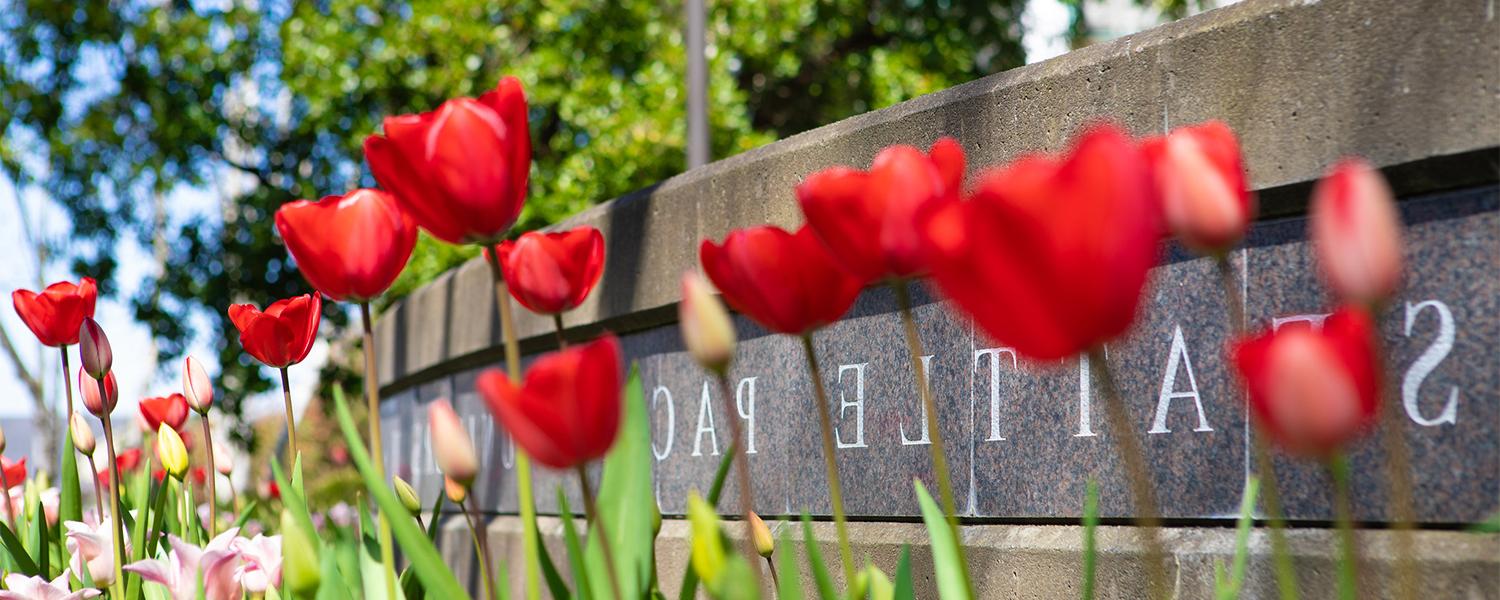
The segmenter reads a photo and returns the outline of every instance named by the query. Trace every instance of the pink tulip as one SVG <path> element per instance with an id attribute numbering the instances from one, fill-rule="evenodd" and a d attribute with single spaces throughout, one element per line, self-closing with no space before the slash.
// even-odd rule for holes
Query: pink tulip
<path id="1" fill-rule="evenodd" d="M 95 585 L 101 587 L 108 586 L 114 582 L 113 528 L 110 519 L 106 517 L 87 519 L 83 522 L 69 521 L 64 523 L 66 540 L 65 545 L 71 556 L 70 569 L 73 573 L 82 574 L 86 570 Z M 127 554 L 130 545 L 127 539 Z"/>
<path id="2" fill-rule="evenodd" d="M 124 570 L 139 574 L 144 580 L 161 584 L 167 588 L 174 600 L 195 600 L 198 596 L 198 588 L 201 580 L 205 600 L 239 600 L 244 593 L 235 576 L 239 553 L 230 548 L 239 530 L 235 527 L 218 535 L 202 548 L 188 543 L 174 535 L 167 535 L 172 550 L 167 561 L 152 559 L 138 561 L 125 566 Z"/>
<path id="3" fill-rule="evenodd" d="M 447 477 L 466 487 L 471 484 L 478 471 L 478 460 L 469 434 L 447 400 L 437 400 L 428 407 L 432 445 L 436 460 L 443 474 Z"/>
<path id="4" fill-rule="evenodd" d="M 7 590 L 0 590 L 0 600 L 78 600 L 97 597 L 101 593 L 95 589 L 85 589 L 75 592 L 69 591 L 68 573 L 63 573 L 50 582 L 39 576 L 28 577 L 19 573 L 11 573 L 4 578 Z"/>
<path id="5" fill-rule="evenodd" d="M 214 393 L 212 383 L 200 362 L 191 357 L 186 357 L 184 365 L 184 373 L 183 377 L 184 395 L 190 408 L 201 414 L 206 414 L 212 403 Z"/>
<path id="6" fill-rule="evenodd" d="M 1248 191 L 1238 142 L 1232 130 L 1222 122 L 1211 121 L 1202 124 L 1180 128 L 1167 135 L 1146 140 L 1141 146 L 1149 162 L 1166 225 L 1187 246 L 1203 253 L 1224 252 L 1244 238 L 1255 210 L 1255 199 Z"/>
<path id="7" fill-rule="evenodd" d="M 1333 167 L 1315 187 L 1310 208 L 1310 232 L 1324 278 L 1337 296 L 1347 301 L 1365 304 L 1376 303 L 1391 296 L 1399 285 L 1403 266 L 1402 223 L 1392 192 L 1382 176 L 1368 164 L 1358 159 L 1346 159 Z"/>
<path id="8" fill-rule="evenodd" d="M 236 569 L 235 577 L 246 592 L 253 595 L 264 593 L 268 588 L 281 587 L 282 568 L 281 535 L 267 536 L 257 534 L 254 538 L 248 539 L 242 537 L 234 540 L 232 547 L 245 561 Z"/>
<path id="9" fill-rule="evenodd" d="M 80 328 L 79 339 L 81 363 L 84 370 L 96 379 L 103 379 L 112 368 L 112 350 L 108 339 L 101 326 L 91 317 L 85 317 Z"/>
<path id="10" fill-rule="evenodd" d="M 78 382 L 78 387 L 83 405 L 92 414 L 103 417 L 112 411 L 118 400 L 118 387 L 113 372 L 107 373 L 101 381 L 92 377 L 81 367 L 79 371 Z"/>

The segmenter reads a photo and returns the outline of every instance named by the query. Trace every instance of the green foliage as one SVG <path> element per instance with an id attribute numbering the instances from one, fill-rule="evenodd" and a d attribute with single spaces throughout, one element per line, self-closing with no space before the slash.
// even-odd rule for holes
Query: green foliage
<path id="1" fill-rule="evenodd" d="M 732 442 L 725 452 L 716 470 L 706 501 L 710 506 L 717 507 L 731 464 L 738 453 L 737 449 Z M 679 600 L 690 600 L 695 596 L 699 581 L 698 575 L 694 569 L 686 567 L 678 596 Z"/>
<path id="2" fill-rule="evenodd" d="M 650 424 L 638 367 L 633 364 L 624 390 L 622 417 L 617 439 L 605 458 L 602 479 L 596 502 L 599 517 L 607 529 L 607 537 L 612 546 L 614 562 L 622 594 L 630 598 L 642 597 L 648 592 L 654 560 L 652 520 L 641 516 L 650 514 L 656 505 L 652 487 L 654 458 L 651 452 Z M 605 583 L 609 578 L 598 536 L 590 535 L 585 550 L 585 564 L 596 594 L 604 594 L 609 588 Z M 593 523 L 591 527 L 598 528 L 600 523 Z"/>
<path id="3" fill-rule="evenodd" d="M 1094 479 L 1088 479 L 1086 486 L 1083 516 L 1084 537 L 1083 544 L 1083 559 L 1082 590 L 1081 597 L 1085 600 L 1093 600 L 1096 589 L 1097 543 L 1096 536 L 1099 523 L 1098 484 Z"/>
<path id="4" fill-rule="evenodd" d="M 836 600 L 838 596 L 833 585 L 826 566 L 813 534 L 811 517 L 805 511 L 800 518 L 803 528 L 803 539 L 807 565 L 812 573 L 819 600 Z M 788 578 L 796 576 L 796 571 L 789 571 L 784 577 Z"/>
<path id="5" fill-rule="evenodd" d="M 1215 596 L 1220 600 L 1232 600 L 1239 597 L 1245 579 L 1249 550 L 1248 545 L 1249 537 L 1254 525 L 1253 521 L 1257 495 L 1259 490 L 1259 478 L 1250 475 L 1246 481 L 1237 527 L 1235 549 L 1230 570 L 1226 576 L 1222 562 L 1216 561 L 1214 566 L 1215 582 Z"/>
<path id="6" fill-rule="evenodd" d="M 920 480 L 915 480 L 914 484 L 931 545 L 937 585 L 940 598 L 947 600 L 956 600 L 971 598 L 970 582 L 967 581 L 960 563 L 959 540 L 955 537 L 953 529 Z"/>
<path id="7" fill-rule="evenodd" d="M 223 410 L 237 416 L 243 398 L 270 388 L 269 373 L 243 355 L 224 309 L 232 302 L 266 302 L 309 291 L 274 234 L 272 214 L 280 204 L 374 184 L 364 167 L 361 145 L 387 115 L 431 110 L 448 97 L 484 93 L 504 74 L 518 75 L 528 86 L 535 164 L 520 229 L 536 228 L 682 171 L 685 161 L 685 55 L 681 3 L 650 1 L 323 0 L 244 3 L 66 0 L 13 0 L 0 17 L 0 166 L 13 180 L 42 187 L 71 216 L 71 235 L 50 241 L 50 252 L 100 280 L 104 293 L 118 295 L 116 241 L 132 239 L 161 260 L 129 302 L 157 337 L 164 365 L 172 365 L 194 338 L 192 314 L 209 317 L 207 339 L 219 353 Z M 708 22 L 709 112 L 714 156 L 732 155 L 785 136 L 1021 64 L 1019 16 L 1026 0 L 877 3 L 866 0 L 727 0 L 713 3 Z M 392 294 L 402 295 L 474 253 L 424 239 Z M 203 212 L 172 212 L 170 195 L 186 186 L 209 197 Z M 346 313 L 330 303 L 327 315 L 334 324 L 344 324 Z"/>

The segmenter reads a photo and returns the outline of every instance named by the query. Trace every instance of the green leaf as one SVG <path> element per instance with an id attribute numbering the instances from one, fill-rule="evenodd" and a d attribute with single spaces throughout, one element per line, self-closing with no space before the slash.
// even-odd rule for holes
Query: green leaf
<path id="1" fill-rule="evenodd" d="M 242 512 L 236 518 L 232 527 L 238 528 L 242 528 L 253 515 L 256 510 L 259 506 L 259 501 L 254 499 L 244 506 Z"/>
<path id="2" fill-rule="evenodd" d="M 1481 522 L 1473 524 L 1469 530 L 1476 533 L 1500 533 L 1500 511 L 1489 518 Z"/>
<path id="3" fill-rule="evenodd" d="M 914 484 L 931 545 L 939 597 L 945 600 L 966 600 L 970 598 L 969 585 L 965 579 L 960 561 L 961 554 L 951 526 L 920 480 L 914 480 Z"/>
<path id="4" fill-rule="evenodd" d="M 39 576 L 41 573 L 34 561 L 14 532 L 5 524 L 0 524 L 0 542 L 5 548 L 17 571 L 28 576 Z"/>
<path id="5" fill-rule="evenodd" d="M 561 486 L 557 490 L 558 503 L 563 527 L 565 543 L 571 569 L 574 575 L 574 583 L 577 594 L 580 598 L 593 598 L 592 587 L 587 570 L 583 564 L 584 556 L 574 517 Z"/>
<path id="6" fill-rule="evenodd" d="M 439 598 L 467 598 L 467 593 L 455 578 L 425 533 L 410 519 L 389 519 L 393 535 L 426 590 Z M 333 395 L 338 420 L 356 467 L 365 481 L 366 487 L 382 512 L 393 515 L 402 514 L 406 511 L 384 480 L 377 474 L 347 406 L 341 386 L 334 386 Z"/>
<path id="7" fill-rule="evenodd" d="M 82 521 L 82 508 L 81 491 L 76 452 L 71 435 L 67 435 L 61 469 L 60 489 L 59 522 L 76 521 Z"/>
<path id="8" fill-rule="evenodd" d="M 895 576 L 893 596 L 895 600 L 915 600 L 914 585 L 912 577 L 910 554 L 910 545 L 903 545 Z"/>
<path id="9" fill-rule="evenodd" d="M 788 540 L 786 531 L 783 530 L 781 538 L 777 545 L 777 551 L 773 554 L 778 574 L 777 600 L 803 600 L 804 596 L 801 587 L 800 571 L 796 565 L 794 544 Z"/>
<path id="10" fill-rule="evenodd" d="M 866 566 L 864 573 L 866 575 L 868 588 L 868 596 L 869 600 L 894 600 L 894 587 L 888 576 L 882 571 L 872 564 Z"/>
<path id="11" fill-rule="evenodd" d="M 654 550 L 651 519 L 642 517 L 651 514 L 655 504 L 652 486 L 652 470 L 654 458 L 651 452 L 650 427 L 638 367 L 633 364 L 623 395 L 622 423 L 617 439 L 605 459 L 602 479 L 597 500 L 599 517 L 607 528 L 622 594 L 628 598 L 639 598 L 646 594 L 650 584 Z M 586 563 L 591 581 L 605 582 L 609 576 L 597 535 L 591 535 L 587 542 Z M 595 590 L 602 594 L 605 589 Z"/>
<path id="12" fill-rule="evenodd" d="M 425 596 L 425 590 L 410 567 L 402 571 L 398 583 L 407 599 L 408 600 L 422 600 Z M 426 531 L 429 542 L 435 543 L 441 525 L 441 511 L 447 496 L 440 490 L 436 495 L 429 513 L 430 517 L 426 526 Z M 504 581 L 503 577 L 496 581 Z"/>
<path id="13" fill-rule="evenodd" d="M 738 453 L 736 447 L 731 443 L 719 463 L 706 500 L 709 505 L 716 507 L 726 482 L 729 471 L 734 458 Z M 695 596 L 699 581 L 699 577 L 695 569 L 688 565 L 684 572 L 678 595 L 679 600 L 690 600 Z"/>
<path id="14" fill-rule="evenodd" d="M 37 559 L 37 566 L 38 572 L 43 574 L 49 580 L 55 578 L 56 574 L 50 562 L 50 553 L 47 547 L 48 531 L 44 512 L 38 502 L 29 506 L 32 517 L 30 530 L 31 538 L 31 555 Z"/>
<path id="15" fill-rule="evenodd" d="M 1095 594 L 1096 586 L 1096 566 L 1097 562 L 1096 535 L 1099 522 L 1098 493 L 1098 486 L 1096 481 L 1089 479 L 1086 484 L 1083 524 L 1084 528 L 1083 554 L 1082 595 L 1083 600 L 1092 600 Z"/>
<path id="16" fill-rule="evenodd" d="M 560 600 L 570 600 L 572 596 L 551 558 L 550 554 L 542 540 L 539 530 L 533 529 L 535 537 L 536 546 L 539 551 L 539 564 L 546 583 L 553 598 Z"/>
<path id="17" fill-rule="evenodd" d="M 278 460 L 271 459 L 272 474 L 280 491 L 280 495 L 284 510 L 289 510 L 298 524 L 304 531 L 313 532 L 317 531 L 312 522 L 302 485 L 300 456 L 294 459 L 292 477 L 288 479 L 282 469 Z"/>
<path id="18" fill-rule="evenodd" d="M 822 600 L 836 600 L 838 596 L 833 585 L 813 534 L 811 517 L 805 511 L 801 517 L 807 563 L 813 574 L 814 580 L 818 593 L 818 597 Z"/>
<path id="19" fill-rule="evenodd" d="M 338 552 L 325 547 L 325 551 L 320 554 L 321 579 L 325 582 L 332 582 L 347 581 L 339 566 Z M 350 594 L 351 586 L 334 584 L 320 586 L 316 595 L 316 600 L 353 600 Z M 377 561 L 377 571 L 374 577 L 366 576 L 365 581 L 375 580 L 378 584 L 384 582 L 383 571 Z M 370 596 L 367 589 L 364 598 L 379 598 L 380 594 Z M 380 593 L 384 592 L 382 584 Z"/>

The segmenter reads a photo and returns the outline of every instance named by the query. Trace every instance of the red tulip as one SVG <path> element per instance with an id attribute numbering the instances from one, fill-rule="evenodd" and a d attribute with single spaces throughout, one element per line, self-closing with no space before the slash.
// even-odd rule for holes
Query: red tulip
<path id="1" fill-rule="evenodd" d="M 700 246 L 700 260 L 707 276 L 721 292 L 727 303 L 773 331 L 798 335 L 807 333 L 837 320 L 849 309 L 861 290 L 862 282 L 838 264 L 818 240 L 811 229 L 805 226 L 793 234 L 773 226 L 759 226 L 731 232 L 720 246 L 705 239 Z"/>
<path id="2" fill-rule="evenodd" d="M 572 346 L 542 357 L 532 364 L 519 387 L 497 368 L 481 373 L 476 386 L 491 411 L 528 455 L 544 465 L 559 469 L 572 467 L 603 456 L 610 448 L 618 431 L 621 411 L 622 359 L 618 340 L 611 334 L 589 343 Z"/>
<path id="3" fill-rule="evenodd" d="M 404 268 L 413 250 L 417 237 L 417 228 L 389 193 L 372 189 L 358 189 L 341 196 L 327 196 L 317 202 L 302 200 L 285 204 L 275 212 L 276 227 L 303 275 L 314 288 L 336 301 L 364 302 L 379 296 L 387 290 Z"/>
<path id="4" fill-rule="evenodd" d="M 1097 125 L 1081 135 L 1065 156 L 1029 156 L 983 175 L 972 199 L 942 208 L 925 225 L 936 285 L 991 338 L 1033 359 L 1046 360 L 1073 356 L 1123 334 L 1132 324 L 1148 272 L 1157 261 L 1159 229 L 1145 162 L 1133 141 L 1112 125 Z"/>
<path id="5" fill-rule="evenodd" d="M 1232 130 L 1222 122 L 1210 121 L 1197 125 L 1180 128 L 1166 135 L 1145 140 L 1142 148 L 1151 166 L 1165 224 L 1186 246 L 1205 253 L 1217 253 L 1225 251 L 1239 243 L 1248 230 L 1255 208 L 1255 199 L 1248 190 L 1238 142 Z"/>
<path id="6" fill-rule="evenodd" d="M 190 470 L 190 476 L 194 484 L 200 488 L 206 484 L 207 480 L 207 469 L 201 465 Z"/>
<path id="7" fill-rule="evenodd" d="M 85 371 L 96 379 L 101 379 L 112 369 L 112 348 L 107 336 L 101 326 L 91 317 L 83 317 L 78 336 L 80 362 Z"/>
<path id="8" fill-rule="evenodd" d="M 261 312 L 252 304 L 234 304 L 228 310 L 228 315 L 240 332 L 240 342 L 246 351 L 262 363 L 275 368 L 281 368 L 301 362 L 308 354 L 315 340 L 321 316 L 321 294 L 310 294 L 277 301 Z"/>
<path id="9" fill-rule="evenodd" d="M 525 200 L 531 158 L 526 99 L 519 79 L 505 76 L 495 90 L 474 99 L 458 98 L 445 102 L 434 112 L 385 118 L 384 136 L 372 135 L 365 139 L 365 155 L 375 179 L 393 194 L 418 225 L 436 237 L 450 243 L 481 243 L 489 246 L 501 240 L 519 216 Z"/>
<path id="10" fill-rule="evenodd" d="M 24 484 L 27 477 L 26 458 L 24 457 L 17 461 L 12 461 L 0 456 L 0 469 L 3 469 L 3 473 L 7 490 Z"/>
<path id="11" fill-rule="evenodd" d="M 1267 331 L 1238 341 L 1230 348 L 1234 364 L 1249 393 L 1252 412 L 1261 428 L 1279 445 L 1296 454 L 1326 458 L 1373 424 L 1378 410 L 1378 364 L 1374 325 L 1370 316 L 1361 309 L 1346 307 L 1331 315 L 1319 330 L 1299 324 L 1288 324 L 1278 331 Z"/>
<path id="12" fill-rule="evenodd" d="M 24 289 L 15 290 L 12 295 L 13 303 L 17 314 L 43 345 L 56 347 L 78 343 L 79 330 L 84 318 L 93 316 L 97 297 L 96 283 L 92 278 L 83 277 L 78 284 L 59 282 L 47 286 L 40 294 Z"/>
<path id="13" fill-rule="evenodd" d="M 520 304 L 539 314 L 556 314 L 575 308 L 582 303 L 602 275 L 605 253 L 603 236 L 597 229 L 585 226 L 562 232 L 546 233 L 533 231 L 521 235 L 517 240 L 503 242 L 499 247 L 499 257 L 509 292 Z"/>
<path id="14" fill-rule="evenodd" d="M 812 174 L 795 189 L 808 225 L 843 266 L 866 282 L 884 278 L 904 278 L 920 275 L 925 269 L 918 226 L 924 215 L 944 203 L 957 200 L 961 190 L 965 159 L 962 148 L 952 138 L 942 138 L 925 154 L 912 146 L 898 145 L 881 150 L 868 173 L 839 166 Z"/>
<path id="15" fill-rule="evenodd" d="M 1359 159 L 1348 159 L 1334 166 L 1315 187 L 1310 208 L 1310 232 L 1324 278 L 1338 297 L 1350 302 L 1375 303 L 1390 297 L 1399 285 L 1403 268 L 1402 223 L 1392 192 L 1379 172 Z"/>
<path id="16" fill-rule="evenodd" d="M 116 405 L 118 401 L 118 386 L 113 372 L 107 373 L 102 382 L 95 379 L 80 366 L 78 378 L 78 387 L 83 405 L 91 413 L 97 416 L 107 415 Z"/>
<path id="17" fill-rule="evenodd" d="M 177 393 L 166 396 L 147 398 L 139 401 L 139 411 L 150 431 L 157 431 L 164 424 L 175 430 L 181 429 L 188 418 L 189 406 L 184 395 Z"/>

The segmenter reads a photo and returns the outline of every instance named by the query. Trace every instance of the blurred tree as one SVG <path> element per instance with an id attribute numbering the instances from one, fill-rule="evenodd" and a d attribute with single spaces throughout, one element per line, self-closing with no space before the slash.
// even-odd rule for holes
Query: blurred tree
<path id="1" fill-rule="evenodd" d="M 232 302 L 266 302 L 308 291 L 274 233 L 271 215 L 281 203 L 375 184 L 363 164 L 361 144 L 386 115 L 432 109 L 449 96 L 482 94 L 504 74 L 517 74 L 528 86 L 535 153 L 531 195 L 518 230 L 537 227 L 681 171 L 685 159 L 685 66 L 680 3 L 667 0 L 584 1 L 388 0 L 0 0 L 0 167 L 38 183 L 72 216 L 73 234 L 50 244 L 79 271 L 97 277 L 107 294 L 120 266 L 112 248 L 131 237 L 156 260 L 130 304 L 155 333 L 164 365 L 181 354 L 193 338 L 190 315 L 210 315 L 209 341 L 219 352 L 223 407 L 234 415 L 244 397 L 269 388 L 267 373 L 241 353 L 223 309 Z M 916 2 L 867 0 L 723 0 L 709 3 L 710 114 L 714 156 L 723 157 L 811 128 L 1022 64 L 1019 19 L 1026 0 Z M 403 294 L 471 255 L 471 250 L 444 246 L 424 237 L 393 295 Z M 171 215 L 171 194 L 186 188 L 217 197 L 216 212 Z M 338 326 L 346 315 L 332 307 L 327 316 Z"/>

